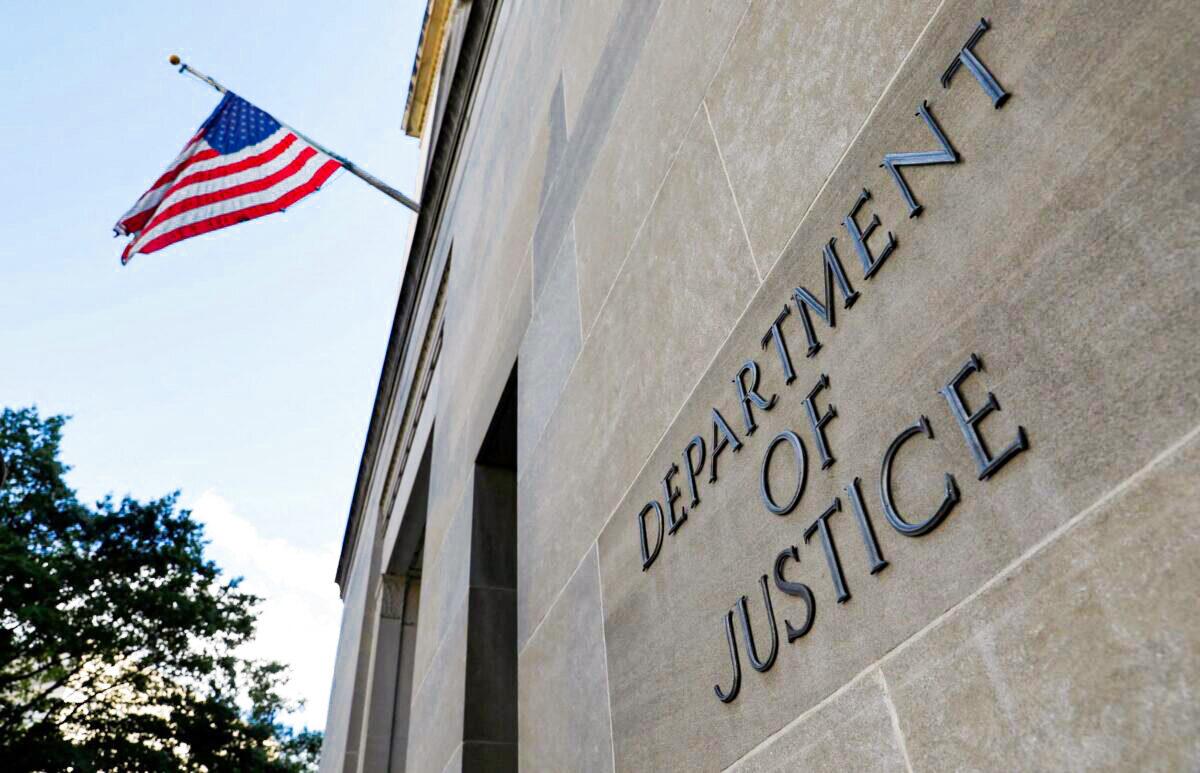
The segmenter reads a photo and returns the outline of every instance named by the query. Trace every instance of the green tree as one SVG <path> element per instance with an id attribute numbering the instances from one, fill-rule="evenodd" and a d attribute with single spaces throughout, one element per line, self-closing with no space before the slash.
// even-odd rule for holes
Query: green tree
<path id="1" fill-rule="evenodd" d="M 177 494 L 150 501 L 107 498 L 93 506 L 82 504 L 63 479 L 68 469 L 58 458 L 64 417 L 41 418 L 36 409 L 4 410 L 0 421 L 0 565 L 0 765 L 5 770 L 143 771 L 301 771 L 313 769 L 321 740 L 319 732 L 295 733 L 278 718 L 295 707 L 280 696 L 287 674 L 279 663 L 255 661 L 239 656 L 238 648 L 254 636 L 257 598 L 239 589 L 239 578 L 225 579 L 216 564 L 204 557 L 203 527 L 177 506 Z"/>

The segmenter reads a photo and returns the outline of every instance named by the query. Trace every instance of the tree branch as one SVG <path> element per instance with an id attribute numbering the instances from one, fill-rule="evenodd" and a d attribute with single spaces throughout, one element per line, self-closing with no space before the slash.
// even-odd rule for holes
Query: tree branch
<path id="1" fill-rule="evenodd" d="M 0 729 L 7 729 L 17 723 L 28 713 L 55 691 L 63 686 L 72 678 L 80 672 L 88 661 L 82 658 L 74 669 L 68 672 L 61 678 L 47 687 L 32 698 L 22 704 L 14 704 L 4 711 L 0 723 Z"/>

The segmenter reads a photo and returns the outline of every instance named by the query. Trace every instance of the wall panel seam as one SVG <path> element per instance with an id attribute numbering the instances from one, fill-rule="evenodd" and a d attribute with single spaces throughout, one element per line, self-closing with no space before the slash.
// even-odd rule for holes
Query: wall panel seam
<path id="1" fill-rule="evenodd" d="M 652 451 L 647 454 L 642 464 L 622 493 L 610 513 L 596 531 L 593 542 L 597 544 L 600 537 L 640 478 L 683 411 L 687 406 L 692 396 L 701 385 L 705 377 L 712 369 L 716 361 L 754 303 L 758 293 L 753 293 L 731 327 L 730 331 L 715 349 L 708 362 L 704 364 L 701 375 L 678 406 L 671 420 L 665 425 L 653 447 Z M 560 588 L 526 641 L 527 644 L 556 603 L 570 580 L 568 579 Z M 591 545 L 585 551 L 571 577 L 577 572 Z"/>
<path id="2" fill-rule="evenodd" d="M 709 374 L 717 358 L 722 352 L 735 331 L 737 331 L 742 319 L 752 306 L 754 301 L 759 296 L 757 291 L 752 295 L 747 304 L 738 318 L 731 327 L 729 333 L 714 350 L 711 358 L 705 365 L 701 372 L 700 376 L 692 386 L 685 398 L 678 405 L 676 411 L 670 422 L 664 427 L 657 441 L 650 452 L 646 456 L 642 465 L 634 476 L 629 485 L 618 499 L 609 515 L 600 526 L 597 532 L 597 540 L 612 519 L 616 514 L 621 505 L 625 500 L 629 493 L 640 478 L 646 468 L 654 458 L 655 454 L 659 451 L 667 435 L 684 409 L 688 404 L 693 395 Z M 868 114 L 862 125 L 848 144 L 838 162 L 834 164 L 828 176 L 803 216 L 798 221 L 797 227 L 789 238 L 782 251 L 781 255 L 785 253 L 798 232 L 801 226 L 809 216 L 815 203 L 818 201 L 828 185 L 829 180 L 839 167 L 844 163 L 846 156 L 858 141 L 867 124 L 878 109 L 884 97 L 888 93 L 920 42 L 928 32 L 934 21 L 941 12 L 945 4 L 944 0 L 931 15 L 929 20 L 903 60 L 884 89 L 876 103 Z M 726 57 L 738 35 L 749 11 L 749 4 L 747 10 L 743 15 L 739 21 L 738 26 L 731 38 L 730 43 L 722 57 L 722 61 L 705 91 L 706 98 L 708 92 L 720 71 Z M 609 292 L 602 303 L 597 316 L 602 313 L 607 304 L 612 291 L 611 286 Z M 547 422 L 546 429 L 548 429 L 562 403 L 561 400 L 551 417 Z M 588 342 L 584 341 L 580 349 L 580 353 L 575 360 L 576 364 L 581 359 L 583 348 Z M 573 364 L 571 371 L 568 375 L 566 384 L 569 384 L 575 369 L 575 364 Z M 664 183 L 675 160 L 673 157 L 671 164 L 668 168 L 667 175 L 664 175 L 663 181 Z M 540 449 L 541 443 L 529 452 L 531 456 Z M 775 271 L 781 263 L 777 260 L 770 270 Z M 624 269 L 624 261 L 618 272 L 618 278 Z M 704 108 L 704 103 L 702 98 L 699 110 Z M 649 211 L 653 209 L 653 200 L 650 207 L 647 211 L 647 218 Z M 518 482 L 521 479 L 523 471 L 519 471 L 519 475 Z M 541 619 L 535 628 L 540 627 Z M 553 607 L 553 601 L 547 611 Z M 655 200 L 657 199 L 658 194 L 656 191 Z M 662 184 L 661 182 L 659 188 L 661 190 Z M 641 227 L 640 225 L 638 233 L 640 233 Z M 636 234 L 633 241 L 636 242 Z M 675 154 L 678 155 L 678 148 Z M 543 430 L 543 437 L 546 431 Z"/>
<path id="3" fill-rule="evenodd" d="M 754 248 L 749 236 L 738 200 L 728 170 L 711 118 L 705 98 L 701 103 L 714 145 L 717 151 L 718 158 L 724 175 L 750 256 L 750 259 L 760 286 L 764 279 L 762 272 L 758 265 L 757 258 L 754 253 Z"/>
<path id="4" fill-rule="evenodd" d="M 424 684 L 432 670 L 439 653 L 448 639 L 449 635 L 454 629 L 448 625 L 446 630 L 435 644 L 435 648 L 431 654 L 430 659 L 420 680 L 413 691 L 410 706 L 415 704 L 423 689 Z M 456 614 L 460 607 L 467 602 L 470 589 L 469 584 L 467 588 L 461 595 L 459 599 L 451 608 Z"/>
<path id="5" fill-rule="evenodd" d="M 772 745 L 775 741 L 842 694 L 873 670 L 879 670 L 882 677 L 882 667 L 932 630 L 987 591 L 1004 581 L 1021 566 L 1074 528 L 1092 514 L 1098 511 L 1129 488 L 1136 485 L 1159 465 L 1200 437 L 1200 425 L 1197 425 L 1155 456 L 1143 466 L 1123 480 L 1111 487 L 1097 500 L 1056 528 L 1017 558 L 994 575 L 977 589 L 872 663 L 831 693 L 766 738 L 724 770 L 731 770 L 743 761 Z"/>
<path id="6" fill-rule="evenodd" d="M 703 107 L 703 101 L 720 71 L 734 43 L 749 12 L 751 3 L 747 3 L 746 8 L 732 34 L 712 77 L 703 90 L 700 102 L 682 135 L 681 139 L 672 156 L 640 223 L 632 238 L 615 276 L 598 309 L 594 320 L 586 335 L 581 338 L 580 348 L 564 382 L 563 392 L 571 382 L 571 378 L 595 327 L 595 323 L 608 305 L 613 290 L 624 271 L 627 261 L 650 214 L 667 179 L 670 175 L 680 151 L 686 141 L 697 114 Z M 530 458 L 538 451 L 545 433 L 559 412 L 561 400 L 548 418 L 536 445 L 529 450 Z M 594 164 L 593 169 L 588 171 L 588 179 L 582 184 L 585 191 L 594 170 Z M 524 470 L 518 470 L 518 482 L 524 477 Z M 623 92 L 614 115 L 624 100 L 625 92 Z M 580 307 L 581 331 L 583 330 L 583 312 Z M 572 211 L 572 227 L 574 228 L 575 213 Z M 578 242 L 575 250 L 578 256 Z"/>
<path id="7" fill-rule="evenodd" d="M 689 134 L 699 109 L 690 120 L 679 144 L 672 155 L 664 175 L 660 181 L 651 200 L 618 268 L 617 272 L 604 297 L 586 336 L 582 338 L 579 349 L 564 382 L 564 386 L 560 393 L 565 392 L 591 338 L 598 320 L 608 306 L 613 291 L 624 272 L 626 266 L 644 226 L 648 219 L 669 176 L 681 149 Z M 537 443 L 529 452 L 531 458 L 541 447 L 546 431 L 559 413 L 561 400 L 555 406 L 542 431 Z M 524 469 L 518 472 L 518 483 L 524 476 Z M 582 306 L 580 310 L 582 331 L 583 324 L 582 319 L 583 313 Z M 572 224 L 576 217 L 572 214 Z"/>
<path id="8" fill-rule="evenodd" d="M 901 728 L 897 711 L 888 686 L 886 678 L 881 669 L 876 668 L 875 672 L 882 689 L 884 699 L 894 734 L 908 773 L 913 773 L 913 766 L 907 748 L 907 743 Z"/>
<path id="9" fill-rule="evenodd" d="M 823 181 L 803 214 L 797 221 L 797 225 L 786 241 L 777 258 L 786 254 L 793 240 L 828 186 L 833 176 L 842 165 L 891 90 L 915 52 L 944 8 L 946 0 L 942 0 L 934 11 L 904 57 L 899 64 L 855 133 L 848 142 L 837 160 L 830 168 Z M 772 268 L 780 263 L 777 259 Z"/>
<path id="10" fill-rule="evenodd" d="M 1156 455 L 1143 466 L 1127 477 L 1110 488 L 1094 502 L 1054 529 L 994 575 L 969 595 L 955 604 L 886 654 L 878 661 L 880 665 L 898 655 L 912 644 L 980 596 L 1005 580 L 1024 564 L 1113 500 L 1148 476 L 1155 468 L 1200 436 L 1200 425 L 1197 425 Z"/>
<path id="11" fill-rule="evenodd" d="M 606 634 L 603 583 L 602 574 L 600 570 L 598 538 L 593 544 L 596 556 L 597 577 L 599 594 L 600 618 L 603 658 L 604 656 L 605 679 L 609 724 L 610 750 L 610 757 L 613 773 L 615 773 L 615 739 L 612 715 L 612 699 L 611 686 L 608 662 L 608 652 Z"/>
<path id="12" fill-rule="evenodd" d="M 443 765 L 442 773 L 444 773 L 457 753 L 464 747 L 464 742 L 460 740 L 459 744 L 453 749 Z"/>
<path id="13" fill-rule="evenodd" d="M 804 711 L 792 720 L 765 738 L 741 757 L 723 770 L 730 771 L 746 760 L 768 748 L 777 740 L 801 723 L 849 690 L 873 670 L 877 669 L 882 661 L 876 661 L 865 668 L 838 688 Z"/>
<path id="14" fill-rule="evenodd" d="M 549 615 L 557 605 L 568 586 L 578 573 L 591 551 L 594 545 L 597 550 L 597 563 L 599 563 L 598 552 L 598 543 L 599 533 L 585 550 L 577 565 L 568 578 L 558 590 L 544 613 L 523 643 L 521 643 L 518 652 L 518 660 L 535 637 Z"/>
<path id="15" fill-rule="evenodd" d="M 581 287 L 579 279 L 580 274 L 579 267 L 579 254 L 576 224 L 576 218 L 573 213 L 571 221 L 571 236 L 574 247 L 574 254 L 576 265 L 576 290 L 579 321 L 580 341 L 580 348 L 576 355 L 576 362 L 582 350 L 584 339 L 585 341 L 583 322 L 583 307 Z M 542 434 L 544 434 L 545 426 L 543 426 L 536 441 L 540 442 Z M 574 368 L 574 360 L 571 367 Z M 560 399 L 562 393 L 560 389 Z M 536 450 L 536 442 L 534 447 Z"/>

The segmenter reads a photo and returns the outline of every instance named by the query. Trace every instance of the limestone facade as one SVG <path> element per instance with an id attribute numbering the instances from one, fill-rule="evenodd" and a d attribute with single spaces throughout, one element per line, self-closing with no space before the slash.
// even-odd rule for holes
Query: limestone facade
<path id="1" fill-rule="evenodd" d="M 1181 770 L 1200 767 L 1200 504 L 1200 124 L 1196 2 L 696 0 L 430 0 L 438 35 L 423 40 L 417 71 L 426 175 L 338 572 L 345 606 L 322 770 Z"/>

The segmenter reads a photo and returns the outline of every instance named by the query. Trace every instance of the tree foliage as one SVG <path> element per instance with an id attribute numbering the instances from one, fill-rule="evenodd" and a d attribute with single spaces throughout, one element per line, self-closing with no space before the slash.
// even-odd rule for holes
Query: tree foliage
<path id="1" fill-rule="evenodd" d="M 293 733 L 278 718 L 296 707 L 280 696 L 287 674 L 279 663 L 254 661 L 238 655 L 238 648 L 254 636 L 257 598 L 239 589 L 239 579 L 225 579 L 217 566 L 205 557 L 203 527 L 177 506 L 177 494 L 146 502 L 108 497 L 91 507 L 80 502 L 63 478 L 68 469 L 58 458 L 64 417 L 41 418 L 33 409 L 5 410 L 0 417 L 0 453 L 7 476 L 0 484 L 0 759 L 5 770 L 152 771 L 300 771 L 312 768 L 320 742 L 320 733 Z"/>

